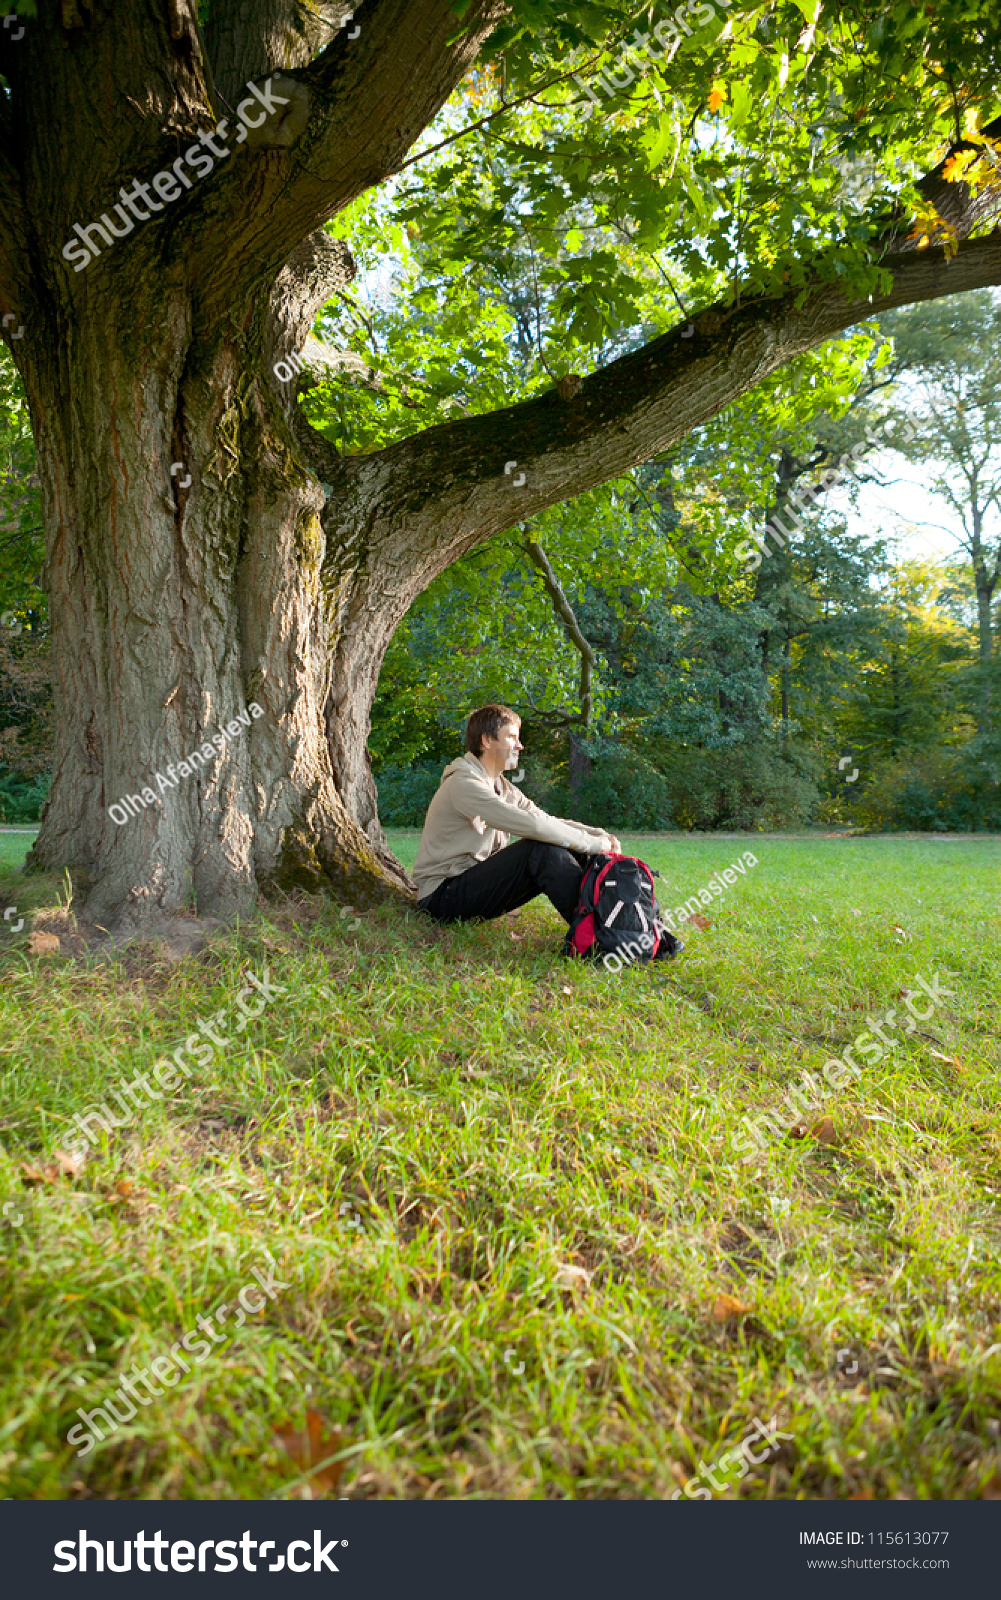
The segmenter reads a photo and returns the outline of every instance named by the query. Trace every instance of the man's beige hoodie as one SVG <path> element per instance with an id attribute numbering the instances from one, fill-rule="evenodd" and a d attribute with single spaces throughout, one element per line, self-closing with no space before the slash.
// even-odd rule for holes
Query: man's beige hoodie
<path id="1" fill-rule="evenodd" d="M 444 881 L 485 860 L 507 845 L 511 835 L 559 845 L 584 854 L 599 853 L 609 848 L 608 835 L 602 831 L 545 813 L 501 775 L 495 788 L 483 764 L 469 753 L 448 764 L 428 810 L 413 871 L 420 899 L 426 898 Z"/>

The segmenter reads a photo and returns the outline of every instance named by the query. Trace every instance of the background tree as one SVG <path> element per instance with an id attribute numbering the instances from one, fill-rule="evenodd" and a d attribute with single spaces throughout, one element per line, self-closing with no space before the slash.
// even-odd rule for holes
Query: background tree
<path id="1" fill-rule="evenodd" d="M 1001 314 L 995 294 L 983 291 L 892 314 L 884 320 L 884 329 L 894 340 L 896 360 L 914 385 L 915 411 L 920 418 L 919 434 L 906 449 L 907 458 L 921 467 L 922 480 L 949 517 L 948 529 L 968 555 L 975 589 L 981 673 L 977 709 L 977 729 L 983 736 L 993 731 L 992 686 L 999 682 L 994 660 L 997 624 L 995 614 L 1001 593 Z"/>
<path id="2" fill-rule="evenodd" d="M 46 792 L 53 751 L 52 699 L 48 657 L 49 640 L 47 607 L 41 581 L 44 554 L 34 447 L 23 389 L 7 349 L 0 347 L 0 822 L 35 821 Z"/>

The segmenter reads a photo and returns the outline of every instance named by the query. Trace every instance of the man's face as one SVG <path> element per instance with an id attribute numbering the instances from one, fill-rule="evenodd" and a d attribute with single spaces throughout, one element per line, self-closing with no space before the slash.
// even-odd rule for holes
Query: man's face
<path id="1" fill-rule="evenodd" d="M 523 748 L 519 735 L 519 725 L 509 722 L 501 726 L 496 739 L 491 739 L 489 735 L 484 735 L 483 745 L 503 756 L 503 770 L 509 770 L 518 766 L 518 757 Z"/>

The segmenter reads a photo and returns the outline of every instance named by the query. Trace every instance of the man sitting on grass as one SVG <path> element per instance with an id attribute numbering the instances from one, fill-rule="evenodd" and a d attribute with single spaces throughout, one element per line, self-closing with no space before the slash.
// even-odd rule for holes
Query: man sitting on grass
<path id="1" fill-rule="evenodd" d="M 567 925 L 575 913 L 588 854 L 621 852 L 616 837 L 579 823 L 550 816 L 538 808 L 503 776 L 504 770 L 518 766 L 520 717 L 506 706 L 491 703 L 474 711 L 465 730 L 466 755 L 448 764 L 429 808 L 414 868 L 420 907 L 439 922 L 463 921 L 476 917 L 491 919 L 519 907 L 544 892 Z M 519 843 L 509 844 L 511 834 L 518 835 Z"/>

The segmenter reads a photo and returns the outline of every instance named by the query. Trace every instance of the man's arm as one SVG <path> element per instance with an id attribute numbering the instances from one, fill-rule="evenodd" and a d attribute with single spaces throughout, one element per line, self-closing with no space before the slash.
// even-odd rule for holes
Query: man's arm
<path id="1" fill-rule="evenodd" d="M 612 844 L 608 835 L 566 820 L 552 817 L 530 802 L 526 808 L 516 802 L 499 795 L 470 769 L 469 776 L 457 772 L 449 778 L 449 799 L 458 814 L 470 820 L 477 816 L 491 827 L 516 836 L 564 846 L 580 853 L 588 854 L 606 852 Z"/>
<path id="2" fill-rule="evenodd" d="M 595 828 L 571 819 L 551 818 L 549 819 L 563 826 L 573 828 L 603 842 L 599 848 L 602 853 L 606 852 L 610 846 L 612 853 L 621 853 L 621 846 L 618 839 L 604 830 Z M 524 793 L 512 786 L 505 779 L 505 788 L 510 791 L 519 809 L 544 816 L 548 815 L 540 810 Z"/>

